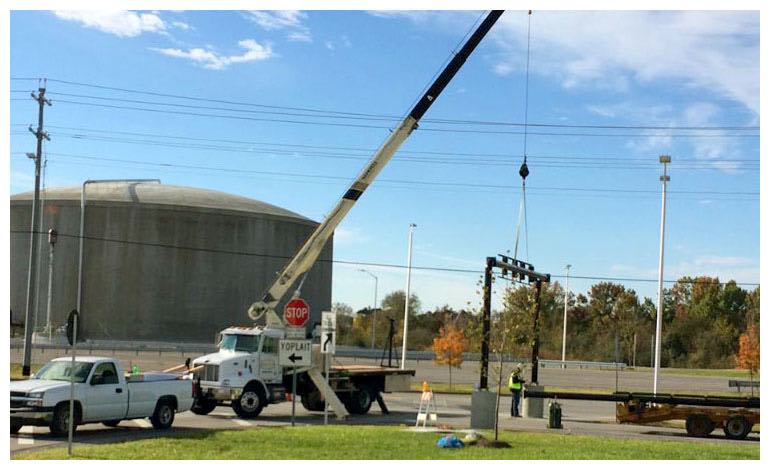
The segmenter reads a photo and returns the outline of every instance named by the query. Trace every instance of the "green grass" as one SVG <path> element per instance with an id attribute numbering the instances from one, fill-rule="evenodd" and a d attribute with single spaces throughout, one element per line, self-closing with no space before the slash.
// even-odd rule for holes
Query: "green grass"
<path id="1" fill-rule="evenodd" d="M 27 378 L 22 375 L 22 364 L 12 363 L 10 365 L 10 380 L 23 380 Z M 32 373 L 34 373 L 42 366 L 39 364 L 31 364 L 30 368 Z"/>
<path id="2" fill-rule="evenodd" d="M 717 377 L 729 379 L 742 379 L 749 380 L 750 376 L 749 372 L 745 370 L 735 369 L 698 369 L 676 368 L 661 368 L 660 370 L 662 375 L 675 375 L 696 376 Z M 649 367 L 638 367 L 626 369 L 630 372 L 640 372 L 651 373 L 652 369 Z M 754 379 L 755 381 L 759 380 L 759 374 L 755 374 Z"/>
<path id="3" fill-rule="evenodd" d="M 115 444 L 76 446 L 73 451 L 74 459 L 309 459 L 371 460 L 388 459 L 590 459 L 659 459 L 759 459 L 759 446 L 728 443 L 701 443 L 640 440 L 566 435 L 551 433 L 501 432 L 501 440 L 508 442 L 512 448 L 500 449 L 469 447 L 461 449 L 442 449 L 435 447 L 440 434 L 409 432 L 405 426 L 355 426 L 332 425 L 321 428 L 316 426 L 260 428 L 236 431 L 209 431 L 191 432 L 183 436 L 158 438 Z M 36 452 L 24 452 L 13 455 L 14 459 L 67 459 L 67 452 L 64 447 Z"/>

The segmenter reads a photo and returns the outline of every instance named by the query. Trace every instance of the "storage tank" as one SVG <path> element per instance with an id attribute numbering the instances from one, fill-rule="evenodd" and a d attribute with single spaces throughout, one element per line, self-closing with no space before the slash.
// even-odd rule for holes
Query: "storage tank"
<path id="1" fill-rule="evenodd" d="M 253 324 L 245 312 L 261 295 L 318 224 L 293 212 L 259 201 L 215 191 L 154 183 L 116 183 L 94 182 L 86 185 L 83 249 L 82 299 L 80 336 L 90 341 L 176 342 L 212 342 L 217 332 L 228 326 Z M 40 231 L 46 233 L 50 227 L 58 231 L 58 240 L 53 249 L 51 325 L 55 328 L 64 324 L 69 312 L 77 306 L 78 262 L 82 186 L 41 190 L 42 221 Z M 11 196 L 10 216 L 10 300 L 12 321 L 16 323 L 25 320 L 32 191 Z M 302 296 L 312 306 L 308 330 L 320 319 L 321 311 L 331 308 L 332 244 L 331 238 L 303 285 Z M 38 332 L 45 329 L 50 247 L 47 235 L 40 235 L 35 325 Z M 278 306 L 280 316 L 284 303 Z"/>

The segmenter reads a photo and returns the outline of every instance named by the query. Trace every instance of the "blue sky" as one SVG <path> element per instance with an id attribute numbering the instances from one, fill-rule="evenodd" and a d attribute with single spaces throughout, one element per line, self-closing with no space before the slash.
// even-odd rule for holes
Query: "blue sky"
<path id="1" fill-rule="evenodd" d="M 160 178 L 164 183 L 214 189 L 266 201 L 320 221 L 401 117 L 483 12 L 341 12 L 142 11 L 130 12 L 14 11 L 10 19 L 10 77 L 47 77 L 52 107 L 46 109 L 47 151 L 46 187 L 76 185 L 89 178 Z M 563 276 L 566 263 L 576 276 L 657 278 L 660 205 L 659 154 L 672 154 L 667 219 L 666 280 L 685 275 L 709 275 L 751 283 L 759 282 L 759 12 L 578 12 L 536 11 L 532 17 L 527 150 L 529 169 L 527 200 L 528 242 L 519 252 L 541 271 Z M 476 284 L 486 256 L 512 251 L 521 193 L 518 171 L 523 152 L 527 12 L 507 11 L 427 114 L 423 122 L 337 230 L 334 251 L 336 260 L 403 265 L 406 261 L 408 225 L 416 222 L 413 265 L 479 271 L 472 273 L 414 269 L 411 286 L 427 310 L 444 304 L 459 307 L 479 305 Z M 33 164 L 22 153 L 34 150 L 34 139 L 25 126 L 36 121 L 36 103 L 24 93 L 37 87 L 36 80 L 11 80 L 10 193 L 29 191 L 33 186 Z M 379 277 L 380 296 L 405 286 L 405 269 L 339 263 L 334 266 L 333 300 L 361 308 L 373 302 L 373 279 L 357 270 L 364 267 Z M 644 296 L 654 297 L 655 282 L 624 282 Z M 100 88 L 91 85 L 215 100 L 204 101 Z M 571 288 L 583 292 L 597 280 L 572 279 Z M 339 112 L 364 114 L 341 119 Z M 622 128 L 564 126 L 630 126 Z"/>

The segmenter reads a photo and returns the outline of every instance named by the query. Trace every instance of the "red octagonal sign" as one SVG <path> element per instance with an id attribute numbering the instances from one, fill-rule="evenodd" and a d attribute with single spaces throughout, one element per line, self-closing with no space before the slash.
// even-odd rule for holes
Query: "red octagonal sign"
<path id="1" fill-rule="evenodd" d="M 310 317 L 310 308 L 306 301 L 300 298 L 294 298 L 287 303 L 284 309 L 284 320 L 290 325 L 297 327 L 301 327 L 306 324 Z"/>

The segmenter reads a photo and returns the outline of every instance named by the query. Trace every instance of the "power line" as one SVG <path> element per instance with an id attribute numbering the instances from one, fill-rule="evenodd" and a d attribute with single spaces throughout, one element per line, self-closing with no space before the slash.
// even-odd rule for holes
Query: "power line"
<path id="1" fill-rule="evenodd" d="M 83 235 L 84 240 L 143 246 L 191 251 L 277 259 L 284 260 L 290 260 L 293 256 L 278 255 L 237 250 L 229 250 L 213 248 L 187 246 L 155 242 L 147 242 L 105 237 L 99 237 Z M 391 263 L 385 263 L 318 258 L 318 262 L 348 265 L 390 268 L 407 269 L 406 265 Z M 589 280 L 620 281 L 631 282 L 657 282 L 657 279 L 611 277 L 601 276 L 579 276 L 570 274 L 570 278 Z M 477 274 L 482 274 L 484 269 L 470 269 L 427 266 L 412 266 L 411 269 L 431 271 Z M 725 285 L 731 282 L 722 282 L 718 283 L 694 279 L 683 283 L 690 284 L 714 284 Z M 57 236 L 66 238 L 81 239 L 80 235 L 59 232 Z M 10 230 L 11 234 L 30 234 L 30 230 Z M 759 286 L 759 283 L 735 282 L 736 285 Z M 673 280 L 663 280 L 667 283 L 676 283 L 681 281 Z M 567 276 L 557 275 L 551 275 L 552 278 L 561 278 Z M 35 232 L 39 234 L 44 234 L 44 232 Z"/>
<path id="2" fill-rule="evenodd" d="M 257 170 L 236 169 L 217 167 L 140 161 L 136 160 L 91 156 L 52 152 L 48 152 L 48 155 L 87 159 L 92 160 L 107 161 L 138 164 L 163 167 L 195 169 L 199 170 L 268 175 L 326 179 L 346 181 L 350 178 L 342 176 Z M 511 186 L 479 183 L 445 182 L 392 179 L 382 178 L 377 182 L 402 184 L 450 187 L 489 188 L 505 190 L 510 190 Z M 529 187 L 529 189 L 537 191 L 553 191 L 615 193 L 642 194 L 659 194 L 654 190 L 607 188 L 544 187 Z M 676 190 L 668 192 L 673 194 L 751 196 L 757 196 L 760 192 L 744 192 Z M 22 154 L 15 152 L 12 154 Z"/>
<path id="3" fill-rule="evenodd" d="M 197 117 L 230 119 L 243 121 L 264 122 L 305 125 L 313 125 L 356 128 L 390 130 L 389 126 L 384 126 L 350 123 L 296 120 L 292 119 L 264 118 L 223 114 L 217 114 L 165 109 L 157 109 L 138 106 L 126 106 L 68 100 L 57 100 L 57 103 L 126 110 Z M 759 134 L 702 134 L 688 133 L 684 134 L 660 133 L 631 134 L 623 133 L 533 132 L 529 131 L 528 135 L 567 137 L 615 137 L 638 138 L 660 137 L 675 138 L 721 138 L 744 137 L 759 137 Z M 426 132 L 453 133 L 492 134 L 503 135 L 524 135 L 521 131 L 439 128 L 425 127 L 419 127 L 418 130 Z M 17 100 L 12 98 L 11 101 Z"/>
<path id="4" fill-rule="evenodd" d="M 392 115 L 343 111 L 313 108 L 270 105 L 259 103 L 239 101 L 216 99 L 124 88 L 55 79 L 48 79 L 49 82 L 107 90 L 161 97 L 213 103 L 235 105 L 278 110 L 297 111 L 353 117 L 368 118 L 375 120 L 400 120 L 399 116 Z M 760 129 L 759 126 L 676 126 L 642 125 L 559 124 L 551 123 L 526 123 L 528 127 L 603 129 L 648 130 L 710 130 L 714 131 L 733 130 L 755 131 Z M 475 120 L 463 120 L 440 118 L 426 119 L 422 121 L 431 123 L 495 126 L 509 126 L 524 127 L 525 123 L 497 121 Z M 51 92 L 64 96 L 81 97 L 97 99 L 176 106 L 193 107 L 187 105 L 123 99 L 90 95 L 69 94 L 61 92 Z M 11 80 L 38 80 L 36 79 L 12 77 Z M 225 110 L 225 108 L 199 107 L 203 109 L 216 109 Z M 247 110 L 230 110 L 234 111 L 247 112 Z"/>
<path id="5" fill-rule="evenodd" d="M 231 141 L 220 139 L 191 138 L 188 140 L 204 142 L 232 142 L 250 146 L 249 148 L 180 142 L 120 138 L 107 135 L 92 135 L 81 133 L 55 133 L 57 137 L 63 136 L 81 140 L 103 141 L 139 145 L 219 151 L 237 153 L 256 153 L 279 154 L 291 156 L 353 160 L 367 160 L 366 154 L 331 152 L 299 152 L 291 148 L 333 149 L 346 147 L 329 147 L 242 141 Z M 657 169 L 657 164 L 648 163 L 649 159 L 637 158 L 550 156 L 530 156 L 536 160 L 536 166 L 541 167 L 568 168 L 635 169 Z M 429 152 L 433 156 L 427 156 L 403 158 L 395 157 L 400 162 L 484 166 L 512 166 L 514 155 L 510 155 L 511 159 L 497 159 L 479 158 L 487 154 L 468 154 Z M 751 159 L 732 159 L 706 160 L 682 158 L 674 167 L 678 169 L 707 170 L 722 170 L 724 166 L 742 162 L 738 167 L 743 170 L 759 169 L 759 162 Z M 124 135 L 179 139 L 187 139 L 183 137 L 125 132 L 114 132 Z M 285 147 L 292 149 L 255 148 L 254 145 Z M 451 155 L 465 155 L 473 158 L 450 158 Z M 355 152 L 371 150 L 347 147 Z M 10 135 L 26 135 L 26 133 L 12 131 Z M 418 155 L 428 152 L 403 152 Z"/>

